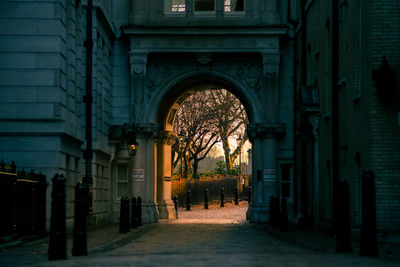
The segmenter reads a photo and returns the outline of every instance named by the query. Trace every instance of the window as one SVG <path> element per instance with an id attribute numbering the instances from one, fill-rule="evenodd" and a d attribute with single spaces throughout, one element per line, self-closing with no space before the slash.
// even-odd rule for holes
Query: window
<path id="1" fill-rule="evenodd" d="M 167 13 L 185 13 L 186 9 L 185 2 L 187 0 L 164 0 L 164 12 Z"/>
<path id="2" fill-rule="evenodd" d="M 224 0 L 224 11 L 225 13 L 236 12 L 240 12 L 244 11 L 244 0 Z"/>
<path id="3" fill-rule="evenodd" d="M 194 0 L 194 10 L 195 12 L 200 11 L 215 11 L 215 0 Z"/>
<path id="4" fill-rule="evenodd" d="M 291 199 L 292 194 L 291 185 L 291 164 L 281 164 L 281 194 L 282 198 L 286 198 Z"/>
<path id="5" fill-rule="evenodd" d="M 128 195 L 128 174 L 127 170 L 128 170 L 127 166 L 118 166 L 117 171 L 117 196 L 118 198 L 123 197 L 127 197 Z"/>

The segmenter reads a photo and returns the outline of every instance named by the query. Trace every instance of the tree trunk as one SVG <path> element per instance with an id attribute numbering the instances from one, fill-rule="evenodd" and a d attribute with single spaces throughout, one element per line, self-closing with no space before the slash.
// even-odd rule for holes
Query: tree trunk
<path id="1" fill-rule="evenodd" d="M 199 161 L 198 159 L 194 159 L 193 162 L 193 166 L 192 164 L 193 170 L 193 179 L 196 179 L 197 178 L 197 174 Z"/>

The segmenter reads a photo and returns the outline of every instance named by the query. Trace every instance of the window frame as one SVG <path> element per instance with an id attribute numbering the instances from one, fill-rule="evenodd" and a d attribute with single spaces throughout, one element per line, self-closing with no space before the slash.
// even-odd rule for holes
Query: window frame
<path id="1" fill-rule="evenodd" d="M 184 0 L 184 6 L 185 4 L 184 11 L 172 11 L 173 1 L 175 0 L 164 0 L 163 3 L 163 12 L 165 15 L 180 16 L 184 16 L 186 15 L 188 11 L 187 0 Z M 170 2 L 170 8 L 167 9 L 167 4 L 168 6 Z"/>
<path id="2" fill-rule="evenodd" d="M 212 16 L 216 15 L 217 6 L 218 2 L 218 0 L 213 0 L 214 2 L 214 10 L 210 11 L 196 11 L 196 0 L 191 0 L 193 5 L 193 12 L 195 16 Z"/>
<path id="3" fill-rule="evenodd" d="M 120 200 L 122 196 L 119 196 L 118 193 L 119 184 L 123 184 L 122 183 L 126 184 L 126 196 L 123 197 L 128 197 L 129 193 L 129 165 L 127 164 L 118 164 L 116 167 L 116 177 L 115 182 L 116 186 L 115 187 L 115 194 L 116 200 Z M 119 171 L 120 167 L 126 167 L 126 179 L 124 182 L 120 182 L 119 177 Z"/>
<path id="4" fill-rule="evenodd" d="M 228 1 L 226 0 L 222 0 L 223 2 L 223 12 L 224 16 L 230 17 L 233 16 L 244 16 L 244 15 L 246 11 L 246 0 L 243 0 L 243 11 L 225 11 L 225 1 Z"/>
<path id="5" fill-rule="evenodd" d="M 286 198 L 288 203 L 293 203 L 294 199 L 294 194 L 293 189 L 294 191 L 293 180 L 293 162 L 287 161 L 281 161 L 283 162 L 279 162 L 279 173 L 280 193 L 280 199 L 283 199 L 282 184 L 289 184 L 290 186 L 290 197 L 288 197 Z M 282 169 L 283 165 L 289 165 L 290 167 L 289 176 L 290 174 L 289 181 L 283 181 L 282 177 L 283 173 Z"/>

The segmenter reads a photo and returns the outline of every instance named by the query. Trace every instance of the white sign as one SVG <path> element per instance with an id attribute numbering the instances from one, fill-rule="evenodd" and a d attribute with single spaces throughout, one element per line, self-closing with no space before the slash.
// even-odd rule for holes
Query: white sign
<path id="1" fill-rule="evenodd" d="M 267 182 L 275 181 L 276 179 L 276 174 L 275 169 L 264 169 L 263 178 L 264 176 L 264 181 Z"/>
<path id="2" fill-rule="evenodd" d="M 144 169 L 133 169 L 132 180 L 133 181 L 137 182 L 138 181 L 144 181 L 145 174 Z"/>

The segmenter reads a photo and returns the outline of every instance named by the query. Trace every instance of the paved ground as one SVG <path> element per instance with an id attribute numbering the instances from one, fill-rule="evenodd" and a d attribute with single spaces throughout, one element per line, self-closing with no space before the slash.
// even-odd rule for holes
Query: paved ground
<path id="1" fill-rule="evenodd" d="M 110 240 L 109 235 L 121 235 L 121 234 L 102 232 L 105 236 L 101 236 L 102 231 L 95 231 L 89 235 L 90 247 L 89 256 L 81 257 L 71 257 L 67 260 L 49 262 L 44 252 L 46 245 L 40 243 L 30 248 L 19 248 L 0 252 L 0 266 L 11 266 L 25 264 L 36 266 L 242 266 L 367 266 L 400 266 L 400 262 L 388 259 L 363 257 L 353 254 L 337 254 L 330 251 L 302 245 L 298 245 L 272 233 L 262 225 L 246 223 L 244 219 L 245 205 L 234 207 L 228 205 L 222 209 L 217 206 L 212 206 L 207 212 L 198 206 L 187 212 L 183 209 L 179 210 L 179 220 L 163 221 L 158 224 L 144 226 L 126 235 L 116 241 L 102 245 L 90 240 L 101 239 L 105 242 Z M 25 253 L 36 247 L 36 255 L 28 257 Z"/>

